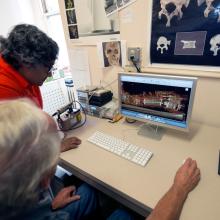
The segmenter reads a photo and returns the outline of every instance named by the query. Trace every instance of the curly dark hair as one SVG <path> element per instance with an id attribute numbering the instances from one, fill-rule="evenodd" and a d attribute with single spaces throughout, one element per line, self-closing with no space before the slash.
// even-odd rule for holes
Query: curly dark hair
<path id="1" fill-rule="evenodd" d="M 46 67 L 51 68 L 56 60 L 59 50 L 57 43 L 44 33 L 35 26 L 27 24 L 19 24 L 14 27 L 9 34 L 7 38 L 0 36 L 0 52 L 4 60 L 14 67 L 17 71 L 21 66 L 21 64 L 28 67 L 32 66 L 33 67 L 37 65 L 42 65 Z"/>

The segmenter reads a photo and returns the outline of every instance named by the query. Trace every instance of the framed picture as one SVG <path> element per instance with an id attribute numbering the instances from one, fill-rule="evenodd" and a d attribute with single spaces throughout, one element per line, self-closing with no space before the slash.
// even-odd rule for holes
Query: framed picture
<path id="1" fill-rule="evenodd" d="M 122 66 L 122 57 L 121 46 L 121 42 L 119 41 L 111 41 L 109 42 L 102 42 L 103 53 L 104 63 L 104 67 L 115 66 Z"/>
<path id="2" fill-rule="evenodd" d="M 78 28 L 77 25 L 70 25 L 69 27 L 68 25 L 70 39 L 75 39 L 79 38 L 78 32 Z"/>
<path id="3" fill-rule="evenodd" d="M 119 41 L 104 41 L 97 44 L 98 53 L 100 58 L 102 68 L 103 67 L 120 66 L 125 66 L 127 58 L 126 47 L 126 43 L 127 42 L 118 40 Z"/>
<path id="4" fill-rule="evenodd" d="M 122 9 L 123 8 L 136 1 L 137 0 L 104 0 L 105 2 L 105 11 L 107 16 L 110 15 L 115 12 Z"/>
<path id="5" fill-rule="evenodd" d="M 117 11 L 117 0 L 105 0 L 105 11 L 107 15 L 109 15 Z"/>
<path id="6" fill-rule="evenodd" d="M 74 1 L 72 0 L 65 0 L 65 8 L 67 9 L 74 8 Z"/>
<path id="7" fill-rule="evenodd" d="M 75 9 L 70 9 L 72 10 L 66 10 L 67 22 L 69 24 L 76 24 L 77 22 L 76 18 Z"/>
<path id="8" fill-rule="evenodd" d="M 150 51 L 151 63 L 169 64 L 196 65 L 216 66 L 220 66 L 220 22 L 220 10 L 218 10 L 220 0 L 212 0 L 208 3 L 204 0 L 193 1 L 187 0 L 153 0 L 151 36 L 151 46 Z"/>
<path id="9" fill-rule="evenodd" d="M 117 0 L 117 7 L 119 8 L 123 6 L 124 5 L 123 2 L 124 4 L 123 0 Z"/>

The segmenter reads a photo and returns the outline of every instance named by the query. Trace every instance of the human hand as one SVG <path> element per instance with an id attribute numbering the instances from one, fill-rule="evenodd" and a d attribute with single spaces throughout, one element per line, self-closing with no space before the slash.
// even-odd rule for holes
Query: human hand
<path id="1" fill-rule="evenodd" d="M 79 138 L 75 137 L 71 137 L 69 138 L 64 138 L 61 143 L 61 152 L 62 152 L 72 149 L 76 148 L 81 144 L 81 140 Z"/>
<path id="2" fill-rule="evenodd" d="M 200 171 L 195 160 L 193 160 L 190 158 L 188 158 L 184 163 L 178 170 L 175 177 L 173 186 L 177 191 L 183 193 L 186 197 L 188 194 L 188 193 L 194 189 L 198 183 L 200 179 Z"/>
<path id="3" fill-rule="evenodd" d="M 51 205 L 53 210 L 60 208 L 62 208 L 68 204 L 72 202 L 80 199 L 80 195 L 74 195 L 74 194 L 76 190 L 75 186 L 68 186 L 70 187 L 66 187 L 61 190 L 53 200 Z"/>

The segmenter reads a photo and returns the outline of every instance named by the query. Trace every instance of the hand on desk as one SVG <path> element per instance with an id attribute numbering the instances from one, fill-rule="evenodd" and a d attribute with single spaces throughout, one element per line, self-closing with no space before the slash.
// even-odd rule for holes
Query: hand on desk
<path id="1" fill-rule="evenodd" d="M 68 138 L 64 138 L 61 143 L 61 152 L 62 152 L 72 149 L 76 148 L 81 144 L 81 140 L 79 138 L 75 137 L 70 137 Z"/>
<path id="2" fill-rule="evenodd" d="M 181 193 L 186 194 L 186 195 L 195 188 L 198 183 L 200 179 L 200 171 L 195 160 L 193 160 L 190 158 L 188 158 L 184 163 L 178 170 L 175 177 L 173 187 Z"/>
<path id="3" fill-rule="evenodd" d="M 76 190 L 75 186 L 68 186 L 70 187 L 66 187 L 61 190 L 53 200 L 51 205 L 53 210 L 65 207 L 67 205 L 72 202 L 80 199 L 80 196 L 74 194 Z"/>
<path id="4" fill-rule="evenodd" d="M 196 161 L 191 159 L 192 158 L 188 158 L 184 163 L 178 170 L 176 173 L 173 184 L 166 194 L 161 198 L 152 212 L 147 219 L 148 220 L 175 220 L 179 219 L 184 203 L 189 193 L 195 188 L 198 183 L 200 179 L 200 170 L 198 169 Z"/>

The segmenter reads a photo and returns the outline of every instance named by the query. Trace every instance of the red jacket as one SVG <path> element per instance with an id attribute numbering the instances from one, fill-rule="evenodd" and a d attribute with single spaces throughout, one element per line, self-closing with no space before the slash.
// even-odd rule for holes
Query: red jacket
<path id="1" fill-rule="evenodd" d="M 31 85 L 22 75 L 11 66 L 0 56 L 0 100 L 12 99 L 21 98 L 29 98 L 34 102 L 41 108 L 43 108 L 43 103 L 41 93 L 39 87 L 35 85 Z"/>

